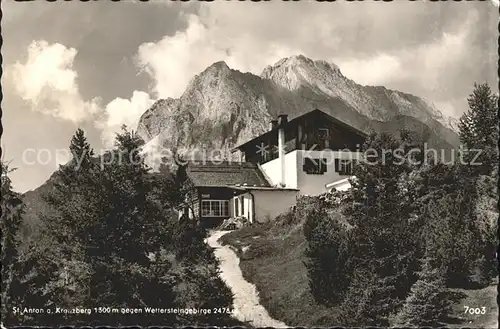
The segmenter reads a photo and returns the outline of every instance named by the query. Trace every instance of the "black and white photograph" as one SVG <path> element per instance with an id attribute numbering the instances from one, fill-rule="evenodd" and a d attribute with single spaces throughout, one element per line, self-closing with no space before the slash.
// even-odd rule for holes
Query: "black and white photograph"
<path id="1" fill-rule="evenodd" d="M 190 1 L 161 0 L 29 1 L 2 0 L 1 5 L 1 216 L 1 328 L 21 326 L 93 326 L 286 328 L 295 327 L 394 327 L 499 328 L 498 296 L 499 272 L 498 252 L 499 84 L 498 71 L 499 1 L 431 1 L 427 0 L 363 1 L 246 1 L 238 0 Z"/>

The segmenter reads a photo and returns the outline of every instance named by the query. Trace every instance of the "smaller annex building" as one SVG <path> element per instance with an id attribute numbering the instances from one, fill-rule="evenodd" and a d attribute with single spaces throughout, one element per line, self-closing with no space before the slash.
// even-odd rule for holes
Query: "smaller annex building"
<path id="1" fill-rule="evenodd" d="M 295 205 L 299 189 L 276 187 L 272 186 L 265 174 L 255 163 L 247 162 L 235 162 L 211 160 L 207 161 L 199 161 L 187 161 L 186 168 L 186 174 L 190 183 L 185 206 L 183 211 L 187 211 L 190 218 L 196 217 L 207 226 L 214 226 L 220 224 L 224 219 L 243 216 L 252 222 L 262 222 L 275 217 Z"/>

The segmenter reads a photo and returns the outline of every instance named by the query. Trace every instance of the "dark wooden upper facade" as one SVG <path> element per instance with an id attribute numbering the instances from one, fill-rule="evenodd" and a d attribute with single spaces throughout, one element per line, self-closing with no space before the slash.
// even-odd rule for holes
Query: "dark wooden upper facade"
<path id="1" fill-rule="evenodd" d="M 299 149 L 320 151 L 326 149 L 338 151 L 345 150 L 356 151 L 360 149 L 366 138 L 366 134 L 346 124 L 319 110 L 314 110 L 275 127 L 271 130 L 264 134 L 255 138 L 248 142 L 235 148 L 234 150 L 240 150 L 245 156 L 245 161 L 261 164 L 272 160 L 278 158 L 278 129 L 283 128 L 285 137 L 285 154 Z"/>

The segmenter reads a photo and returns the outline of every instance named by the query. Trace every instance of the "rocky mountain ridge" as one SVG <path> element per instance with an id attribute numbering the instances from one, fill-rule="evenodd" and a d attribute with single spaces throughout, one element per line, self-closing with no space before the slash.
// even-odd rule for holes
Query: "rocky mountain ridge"
<path id="1" fill-rule="evenodd" d="M 317 108 L 365 132 L 370 130 L 396 132 L 403 127 L 421 133 L 433 147 L 448 149 L 458 146 L 458 138 L 447 118 L 421 98 L 383 87 L 361 86 L 343 76 L 338 67 L 334 64 L 323 61 L 314 61 L 302 56 L 292 56 L 265 68 L 260 76 L 231 69 L 223 62 L 215 63 L 192 79 L 181 97 L 176 99 L 170 98 L 158 100 L 142 115 L 136 132 L 146 141 L 145 152 L 153 155 L 160 149 L 186 151 L 196 149 L 219 149 L 224 157 L 230 158 L 229 150 L 236 145 L 243 143 L 268 130 L 270 120 L 280 113 L 287 113 L 291 118 Z M 23 196 L 27 206 L 22 235 L 36 237 L 40 223 L 40 215 L 53 216 L 55 211 L 43 200 L 43 195 L 51 191 L 57 178 L 57 170 L 47 181 L 35 190 L 26 192 Z M 151 165 L 157 170 L 158 162 L 153 161 Z"/>
<path id="2" fill-rule="evenodd" d="M 315 60 L 299 55 L 282 59 L 273 65 L 265 68 L 260 76 L 231 69 L 225 62 L 216 62 L 199 74 L 193 77 L 181 97 L 176 99 L 171 98 L 159 100 L 141 116 L 137 129 L 138 134 L 147 142 L 146 151 L 150 153 L 159 147 L 175 150 L 189 150 L 194 148 L 219 149 L 225 157 L 229 157 L 229 149 L 239 144 L 243 143 L 268 130 L 270 120 L 279 113 L 286 113 L 292 118 L 317 108 L 361 130 L 368 132 L 372 130 L 395 132 L 403 128 L 411 129 L 421 133 L 432 146 L 448 149 L 458 145 L 458 137 L 456 133 L 456 119 L 446 117 L 430 103 L 419 97 L 380 86 L 362 86 L 345 77 L 335 64 L 321 60 Z"/>

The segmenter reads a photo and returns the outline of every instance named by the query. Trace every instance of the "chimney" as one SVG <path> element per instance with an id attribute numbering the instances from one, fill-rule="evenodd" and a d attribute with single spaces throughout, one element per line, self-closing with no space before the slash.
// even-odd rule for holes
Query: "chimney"
<path id="1" fill-rule="evenodd" d="M 273 120 L 270 121 L 270 130 L 272 130 L 276 128 L 278 124 L 278 120 L 273 119 Z"/>
<path id="2" fill-rule="evenodd" d="M 285 183 L 285 149 L 285 130 L 283 124 L 286 123 L 287 117 L 287 115 L 280 115 L 279 117 L 278 132 L 278 155 L 280 168 L 281 178 L 280 182 L 283 186 L 287 185 Z"/>
<path id="3" fill-rule="evenodd" d="M 287 123 L 288 121 L 288 115 L 286 114 L 279 114 L 278 117 L 278 125 L 282 125 Z"/>

